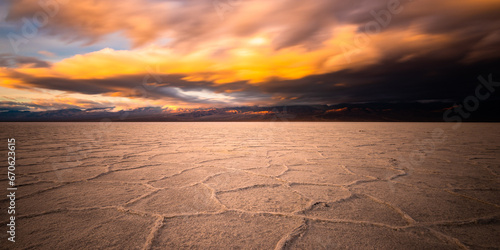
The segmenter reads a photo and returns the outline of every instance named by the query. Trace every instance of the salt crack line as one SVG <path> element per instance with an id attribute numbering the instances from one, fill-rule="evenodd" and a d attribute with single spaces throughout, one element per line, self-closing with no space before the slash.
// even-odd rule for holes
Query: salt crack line
<path id="1" fill-rule="evenodd" d="M 378 199 L 377 198 L 367 194 L 362 194 L 362 195 L 367 197 L 376 202 L 387 206 L 395 211 L 403 217 L 409 224 L 409 225 L 413 225 L 417 222 L 414 219 L 398 207 L 387 202 L 382 200 Z"/>
<path id="2" fill-rule="evenodd" d="M 470 248 L 464 245 L 461 241 L 456 238 L 445 234 L 431 228 L 425 228 L 428 230 L 433 234 L 439 239 L 446 243 L 451 243 L 457 246 L 462 249 L 470 249 Z"/>
<path id="3" fill-rule="evenodd" d="M 163 216 L 158 216 L 157 220 L 156 220 L 151 229 L 151 230 L 146 239 L 146 241 L 143 248 L 141 249 L 146 250 L 152 249 L 153 244 L 154 240 L 158 234 L 159 231 L 163 226 L 165 219 Z"/>

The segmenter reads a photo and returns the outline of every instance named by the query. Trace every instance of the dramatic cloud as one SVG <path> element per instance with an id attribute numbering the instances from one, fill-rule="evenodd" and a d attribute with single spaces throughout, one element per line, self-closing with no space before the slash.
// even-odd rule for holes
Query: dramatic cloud
<path id="1" fill-rule="evenodd" d="M 479 75 L 493 74 L 495 79 L 500 78 L 498 47 L 500 43 L 500 2 L 492 0 L 449 0 L 437 1 L 359 0 L 351 1 L 329 0 L 308 1 L 288 0 L 269 1 L 259 0 L 208 0 L 186 1 L 122 0 L 119 4 L 111 1 L 21 0 L 8 2 L 6 41 L 21 51 L 17 55 L 4 53 L 0 55 L 0 87 L 25 91 L 44 89 L 63 92 L 63 96 L 73 93 L 85 95 L 92 101 L 98 96 L 112 103 L 113 98 L 125 98 L 137 103 L 144 102 L 156 103 L 159 107 L 170 106 L 208 107 L 213 106 L 294 104 L 320 104 L 348 102 L 423 100 L 459 100 L 473 91 Z M 52 37 L 69 43 L 83 42 L 83 47 L 92 44 L 106 42 L 110 36 L 118 36 L 129 41 L 132 47 L 127 49 L 105 48 L 47 62 L 36 57 L 57 58 L 59 51 L 47 48 L 35 41 L 37 37 Z M 35 54 L 23 54 L 22 47 L 31 43 L 40 45 Z"/>

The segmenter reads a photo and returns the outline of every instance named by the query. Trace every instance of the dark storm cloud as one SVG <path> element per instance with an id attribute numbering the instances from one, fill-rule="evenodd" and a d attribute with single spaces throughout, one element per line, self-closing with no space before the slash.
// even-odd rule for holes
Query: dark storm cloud
<path id="1" fill-rule="evenodd" d="M 162 81 L 157 83 L 154 77 L 144 84 L 144 75 L 134 75 L 120 76 L 104 79 L 85 79 L 47 78 L 33 77 L 17 73 L 10 75 L 29 84 L 33 87 L 66 91 L 87 94 L 106 94 L 119 93 L 123 96 L 132 97 L 141 97 L 151 99 L 162 99 L 169 98 L 183 101 L 189 103 L 212 104 L 224 104 L 224 101 L 204 98 L 189 94 L 190 91 L 198 92 L 208 91 L 234 98 L 234 103 L 268 103 L 273 101 L 272 97 L 284 99 L 278 103 L 299 104 L 324 104 L 350 102 L 401 101 L 434 100 L 447 100 L 460 101 L 465 97 L 474 93 L 475 86 L 479 85 L 478 76 L 486 77 L 491 74 L 497 82 L 500 77 L 499 60 L 491 60 L 473 65 L 458 63 L 455 58 L 430 61 L 424 57 L 402 62 L 397 62 L 389 58 L 382 64 L 373 65 L 360 70 L 342 70 L 337 72 L 320 75 L 314 75 L 294 80 L 275 80 L 259 85 L 254 85 L 243 82 L 237 82 L 221 85 L 217 85 L 210 82 L 182 80 L 183 75 L 156 75 Z M 492 98 L 499 98 L 493 94 Z"/>
<path id="2" fill-rule="evenodd" d="M 421 59 L 403 63 L 388 63 L 372 66 L 359 71 L 346 70 L 322 75 L 309 76 L 298 80 L 277 81 L 261 86 L 261 92 L 266 93 L 271 93 L 287 98 L 283 103 L 296 104 L 328 104 L 354 102 L 403 102 L 423 100 L 442 100 L 460 102 L 466 97 L 475 94 L 475 89 L 480 83 L 478 77 L 483 76 L 486 80 L 490 74 L 495 82 L 500 82 L 500 60 L 486 62 L 471 66 L 461 64 L 448 60 L 442 60 L 431 62 Z M 490 99 L 500 99 L 494 92 Z"/>
<path id="3" fill-rule="evenodd" d="M 91 43 L 117 32 L 121 32 L 137 46 L 152 42 L 167 31 L 171 47 L 177 51 L 190 50 L 195 51 L 219 40 L 235 38 L 250 38 L 260 32 L 272 30 L 272 49 L 276 51 L 299 45 L 313 50 L 332 37 L 335 27 L 354 26 L 359 34 L 366 33 L 368 24 L 379 23 L 379 41 L 373 38 L 367 47 L 375 49 L 374 62 L 359 67 L 347 64 L 321 75 L 312 75 L 293 80 L 275 80 L 254 84 L 243 80 L 231 83 L 218 84 L 208 81 L 188 81 L 182 79 L 190 74 L 160 74 L 161 82 L 150 81 L 148 85 L 143 83 L 144 75 L 119 75 L 96 79 L 87 79 L 32 76 L 12 69 L 8 71 L 11 78 L 17 79 L 32 87 L 42 88 L 89 94 L 110 94 L 117 93 L 121 96 L 157 99 L 169 98 L 194 103 L 222 104 L 234 97 L 237 102 L 263 102 L 298 103 L 302 104 L 352 102 L 438 100 L 459 100 L 473 93 L 478 76 L 492 74 L 494 79 L 500 78 L 498 48 L 500 44 L 500 1 L 446 0 L 438 1 L 356 0 L 352 1 L 330 0 L 306 1 L 292 0 L 270 1 L 244 1 L 223 11 L 224 20 L 220 19 L 212 1 L 157 1 L 146 4 L 138 0 L 127 0 L 118 5 L 112 2 L 99 2 L 99 8 L 88 8 L 88 13 L 80 10 L 95 5 L 95 1 L 83 0 L 61 6 L 44 27 L 44 31 L 67 40 L 83 40 Z M 30 18 L 43 9 L 36 0 L 10 1 L 10 9 L 7 20 L 21 25 L 22 18 Z M 13 67 L 20 65 L 31 65 L 35 67 L 50 67 L 48 63 L 35 58 L 0 56 L 0 66 Z M 229 98 L 207 98 L 188 91 L 219 93 Z M 424 36 L 423 40 L 413 40 L 408 36 Z M 372 53 L 369 49 L 361 49 L 360 55 Z M 223 44 L 229 49 L 237 45 Z M 351 44 L 356 41 L 344 41 Z"/>

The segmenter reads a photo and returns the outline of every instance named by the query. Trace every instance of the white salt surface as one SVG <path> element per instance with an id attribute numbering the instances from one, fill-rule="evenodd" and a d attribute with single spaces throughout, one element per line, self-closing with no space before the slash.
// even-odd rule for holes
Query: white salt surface
<path id="1" fill-rule="evenodd" d="M 457 129 L 451 129 L 454 124 L 436 123 L 273 123 L 1 123 L 2 153 L 5 157 L 0 184 L 1 249 L 80 249 L 84 248 L 137 249 L 327 249 L 337 248 L 426 249 L 500 248 L 500 124 L 463 124 Z M 7 181 L 6 158 L 7 138 L 16 138 L 16 184 L 16 243 L 7 242 Z"/>

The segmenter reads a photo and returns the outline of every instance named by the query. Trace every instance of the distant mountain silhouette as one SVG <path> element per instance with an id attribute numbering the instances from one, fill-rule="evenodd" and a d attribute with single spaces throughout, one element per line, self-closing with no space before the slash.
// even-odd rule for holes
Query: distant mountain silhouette
<path id="1" fill-rule="evenodd" d="M 253 106 L 201 109 L 185 110 L 181 112 L 173 112 L 154 107 L 148 107 L 127 111 L 112 112 L 107 109 L 90 109 L 86 110 L 74 109 L 68 109 L 38 112 L 7 110 L 0 112 L 0 121 L 6 122 L 23 121 L 29 122 L 42 121 L 51 121 L 55 122 L 66 121 L 74 122 L 83 121 L 126 121 L 130 122 L 163 121 L 176 121 L 180 122 L 187 121 L 304 121 L 345 121 L 368 122 L 441 122 L 446 121 L 443 117 L 446 111 L 455 107 L 455 103 L 436 102 L 426 103 L 413 102 L 409 103 L 374 103 L 352 104 L 320 105 L 306 105 L 261 107 Z M 500 101 L 481 102 L 478 109 L 470 113 L 470 117 L 461 119 L 468 122 L 500 122 Z M 451 116 L 459 114 L 451 111 Z"/>

